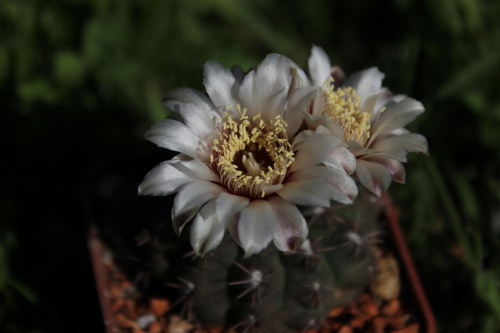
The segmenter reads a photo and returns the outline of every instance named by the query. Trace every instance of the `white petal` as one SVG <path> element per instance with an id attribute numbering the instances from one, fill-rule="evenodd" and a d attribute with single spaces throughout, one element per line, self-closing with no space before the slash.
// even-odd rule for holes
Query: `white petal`
<path id="1" fill-rule="evenodd" d="M 353 87 L 356 91 L 356 95 L 361 97 L 361 106 L 364 102 L 364 99 L 368 96 L 376 94 L 380 92 L 382 85 L 382 80 L 386 76 L 375 67 L 373 67 L 356 73 L 347 78 L 346 82 L 342 85 L 345 87 Z"/>
<path id="2" fill-rule="evenodd" d="M 294 137 L 291 143 L 294 151 L 295 151 L 299 150 L 302 144 L 311 136 L 315 134 L 315 131 L 311 130 L 302 130 Z"/>
<path id="3" fill-rule="evenodd" d="M 300 88 L 294 91 L 292 95 L 289 98 L 286 108 L 284 119 L 288 126 L 286 127 L 288 138 L 292 138 L 300 127 L 302 125 L 304 117 L 306 113 L 306 106 L 310 103 L 312 98 L 315 94 L 316 88 L 312 87 L 306 87 L 304 88 Z"/>
<path id="4" fill-rule="evenodd" d="M 307 138 L 300 146 L 300 150 L 296 153 L 294 162 L 291 169 L 292 172 L 298 170 L 322 163 L 342 142 L 343 140 L 331 134 L 321 134 L 315 133 Z"/>
<path id="5" fill-rule="evenodd" d="M 236 106 L 239 103 L 237 97 L 237 92 L 239 88 L 239 84 L 230 70 L 224 67 L 220 64 L 214 61 L 207 61 L 204 66 L 204 77 L 203 81 L 208 95 L 213 102 L 216 108 L 223 111 L 230 105 Z"/>
<path id="6" fill-rule="evenodd" d="M 313 206 L 330 207 L 329 190 L 330 192 L 329 185 L 322 180 L 318 179 L 306 179 L 304 180 L 285 183 L 282 190 L 276 193 L 281 197 L 298 205 Z"/>
<path id="7" fill-rule="evenodd" d="M 256 69 L 250 72 L 245 78 L 242 83 L 239 95 L 242 101 L 243 105 L 248 111 L 248 116 L 252 117 L 259 113 L 261 114 L 261 118 L 267 121 L 274 118 L 278 115 L 283 116 L 287 98 L 288 91 L 291 85 L 292 79 L 289 60 L 285 57 L 277 54 L 269 54 Z"/>
<path id="8" fill-rule="evenodd" d="M 382 88 L 382 93 L 377 100 L 376 106 L 374 106 L 378 109 L 382 109 L 381 108 L 386 105 L 393 96 L 393 93 L 386 88 Z"/>
<path id="9" fill-rule="evenodd" d="M 379 164 L 366 161 L 358 158 L 357 164 L 356 173 L 362 185 L 379 197 L 386 191 L 389 186 L 391 182 L 391 176 L 387 168 Z"/>
<path id="10" fill-rule="evenodd" d="M 178 111 L 177 104 L 191 104 L 197 107 L 201 112 L 206 113 L 212 116 L 220 116 L 222 115 L 215 106 L 208 96 L 201 92 L 194 89 L 188 88 L 177 88 L 169 91 L 164 95 L 163 100 L 163 104 L 169 108 L 173 111 Z"/>
<path id="11" fill-rule="evenodd" d="M 350 204 L 358 194 L 358 189 L 355 182 L 345 171 L 342 167 L 334 166 L 329 167 L 321 165 L 299 170 L 288 177 L 287 181 L 292 182 L 299 182 L 308 179 L 320 179 L 324 184 L 328 185 L 328 189 L 327 196 L 329 200 L 334 200 L 341 203 Z M 323 195 L 324 190 L 321 187 L 321 191 Z"/>
<path id="12" fill-rule="evenodd" d="M 389 97 L 388 95 L 387 98 L 382 98 L 380 101 L 381 104 L 380 107 L 384 106 L 387 108 L 388 108 L 396 104 L 401 102 L 407 98 L 407 96 L 403 94 L 392 96 L 392 93 Z"/>
<path id="13" fill-rule="evenodd" d="M 230 221 L 229 222 L 228 229 L 227 229 L 228 231 L 231 235 L 234 241 L 240 246 L 241 246 L 241 243 L 239 239 L 238 230 L 238 219 L 234 219 Z"/>
<path id="14" fill-rule="evenodd" d="M 242 210 L 237 226 L 238 239 L 245 252 L 245 257 L 248 257 L 265 249 L 272 239 L 274 231 L 274 223 L 277 222 L 270 204 L 265 200 L 255 200 Z"/>
<path id="15" fill-rule="evenodd" d="M 404 149 L 410 152 L 422 152 L 426 154 L 428 153 L 428 148 L 427 141 L 425 137 L 419 134 L 413 133 L 409 133 L 407 134 L 398 135 L 386 138 L 380 141 L 375 142 L 370 148 L 378 152 L 383 152 L 394 149 Z"/>
<path id="16" fill-rule="evenodd" d="M 163 162 L 155 167 L 149 172 L 146 175 L 143 181 L 139 186 L 138 191 L 140 195 L 168 195 L 175 192 L 182 186 L 189 182 L 198 180 L 219 181 L 219 177 L 205 164 L 196 159 L 188 161 L 173 160 Z"/>
<path id="17" fill-rule="evenodd" d="M 370 142 L 373 142 L 377 135 L 384 131 L 389 131 L 403 127 L 415 119 L 419 115 L 424 112 L 424 108 L 421 103 L 411 98 L 407 98 L 401 102 L 393 105 L 380 114 L 379 120 L 376 123 L 372 124 Z"/>
<path id="18" fill-rule="evenodd" d="M 178 103 L 176 105 L 182 117 L 184 122 L 191 131 L 196 134 L 196 136 L 205 140 L 213 135 L 216 127 L 217 117 L 212 117 L 207 113 L 200 109 L 196 106 L 192 104 L 184 104 Z"/>
<path id="19" fill-rule="evenodd" d="M 190 221 L 204 204 L 208 201 L 217 197 L 222 192 L 226 191 L 222 186 L 206 181 L 196 181 L 188 184 L 181 188 L 174 200 L 174 205 L 172 211 L 172 222 L 176 233 L 180 234 L 182 231 L 186 223 Z"/>
<path id="20" fill-rule="evenodd" d="M 283 184 L 269 184 L 261 186 L 267 198 L 269 195 L 281 190 L 283 188 Z"/>
<path id="21" fill-rule="evenodd" d="M 292 69 L 292 74 L 294 86 L 298 88 L 301 87 L 310 86 L 311 84 L 308 77 L 307 76 L 303 70 L 293 61 L 289 59 L 288 58 L 291 67 Z"/>
<path id="22" fill-rule="evenodd" d="M 316 93 L 313 100 L 313 104 L 310 113 L 315 116 L 321 116 L 325 110 L 326 108 L 326 98 L 324 92 L 322 88 L 317 88 Z"/>
<path id="23" fill-rule="evenodd" d="M 400 135 L 412 133 L 410 131 L 404 128 L 398 128 L 386 133 L 388 134 L 388 136 Z M 380 135 L 379 138 L 381 137 Z M 377 140 L 380 141 L 382 140 Z"/>
<path id="24" fill-rule="evenodd" d="M 179 187 L 193 180 L 191 177 L 178 170 L 167 161 L 155 166 L 151 171 L 147 173 L 143 181 L 138 188 L 138 195 L 168 195 L 173 193 L 178 190 Z"/>
<path id="25" fill-rule="evenodd" d="M 308 227 L 306 222 L 300 211 L 293 203 L 283 199 L 278 196 L 274 196 L 269 199 L 269 201 L 276 217 L 276 222 L 274 225 L 274 231 L 273 235 L 275 245 L 280 251 L 289 252 L 294 252 L 303 242 L 307 238 L 308 232 Z"/>
<path id="26" fill-rule="evenodd" d="M 222 240 L 227 227 L 227 221 L 222 221 L 217 218 L 215 200 L 209 200 L 201 209 L 194 219 L 189 232 L 190 234 L 190 241 L 193 248 L 197 255 L 203 256 L 210 251 L 216 248 Z"/>
<path id="27" fill-rule="evenodd" d="M 392 180 L 401 183 L 405 183 L 405 170 L 403 164 L 393 159 L 377 154 L 371 154 L 363 158 L 363 160 L 379 164 L 384 166 L 389 172 L 391 176 Z"/>
<path id="28" fill-rule="evenodd" d="M 305 121 L 308 127 L 312 129 L 316 129 L 320 126 L 327 128 L 329 132 L 338 137 L 343 139 L 345 131 L 343 128 L 334 122 L 326 115 L 321 115 L 317 116 L 306 114 Z"/>
<path id="29" fill-rule="evenodd" d="M 395 149 L 384 150 L 383 152 L 379 152 L 373 151 L 370 153 L 360 157 L 361 158 L 365 160 L 367 156 L 371 156 L 371 154 L 375 154 L 382 157 L 392 159 L 401 162 L 406 163 L 407 161 L 407 157 L 406 157 L 408 153 L 405 148 L 393 148 Z"/>
<path id="30" fill-rule="evenodd" d="M 314 86 L 320 86 L 329 78 L 331 70 L 331 66 L 330 61 L 326 53 L 322 48 L 317 46 L 313 46 L 311 51 L 311 55 L 308 62 L 309 68 L 309 72 L 311 76 L 311 81 Z"/>
<path id="31" fill-rule="evenodd" d="M 213 133 L 217 119 L 221 117 L 221 115 L 215 108 L 212 102 L 204 95 L 194 90 L 186 88 L 180 88 L 169 92 L 165 95 L 163 103 L 166 106 L 170 109 L 180 114 L 185 124 L 199 137 L 204 139 Z"/>
<path id="32" fill-rule="evenodd" d="M 348 147 L 349 151 L 357 157 L 365 155 L 371 153 L 375 152 L 374 150 L 367 148 L 364 147 L 356 141 L 350 140 L 345 143 L 349 146 Z"/>
<path id="33" fill-rule="evenodd" d="M 364 112 L 371 114 L 370 120 L 374 119 L 374 114 L 379 114 L 380 109 L 376 109 L 376 106 L 381 103 L 379 103 L 378 100 L 383 97 L 387 91 L 385 88 L 380 90 L 377 94 L 371 95 L 366 96 L 363 103 L 360 107 L 361 111 Z"/>
<path id="34" fill-rule="evenodd" d="M 339 147 L 323 162 L 326 166 L 331 167 L 335 166 L 339 168 L 343 168 L 347 174 L 351 174 L 355 171 L 356 165 L 356 158 L 347 148 L 343 147 Z"/>
<path id="35" fill-rule="evenodd" d="M 145 137 L 152 142 L 161 147 L 183 153 L 194 158 L 198 156 L 199 150 L 202 146 L 202 140 L 198 137 L 184 124 L 178 121 L 170 119 L 166 119 L 153 125 L 146 133 Z"/>
<path id="36" fill-rule="evenodd" d="M 216 210 L 219 221 L 230 221 L 234 215 L 238 213 L 249 204 L 250 201 L 249 198 L 244 197 L 228 193 L 221 193 L 216 200 Z"/>

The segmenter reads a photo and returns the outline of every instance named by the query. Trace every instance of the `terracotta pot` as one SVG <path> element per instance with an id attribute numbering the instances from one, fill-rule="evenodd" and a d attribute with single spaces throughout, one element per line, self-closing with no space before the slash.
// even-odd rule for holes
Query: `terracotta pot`
<path id="1" fill-rule="evenodd" d="M 91 260 L 94 272 L 97 291 L 101 308 L 104 326 L 106 333 L 115 333 L 120 331 L 117 325 L 115 316 L 114 316 L 108 292 L 108 284 L 107 277 L 105 273 L 105 268 L 102 257 L 104 248 L 97 234 L 97 230 L 95 226 L 92 226 L 89 232 L 88 239 L 88 243 Z"/>
<path id="2" fill-rule="evenodd" d="M 94 196 L 99 193 L 112 197 L 113 192 L 109 187 L 116 186 L 125 176 L 132 179 L 126 187 L 126 195 L 136 196 L 136 186 L 150 168 L 160 162 L 170 158 L 170 156 L 160 155 L 151 155 L 137 158 L 126 158 L 106 164 L 94 170 L 87 179 L 84 185 L 84 207 L 89 224 L 88 245 L 93 266 L 98 294 L 100 301 L 106 333 L 116 333 L 121 332 L 119 318 L 116 317 L 111 303 L 107 267 L 109 259 L 105 245 L 106 241 L 102 239 L 103 226 L 97 222 Z M 403 284 L 408 287 L 403 289 L 406 294 L 402 296 L 410 306 L 413 315 L 419 318 L 420 332 L 435 333 L 436 327 L 433 315 L 409 252 L 398 221 L 399 213 L 389 197 L 385 196 L 383 200 L 389 232 L 392 237 L 391 242 L 400 265 Z"/>

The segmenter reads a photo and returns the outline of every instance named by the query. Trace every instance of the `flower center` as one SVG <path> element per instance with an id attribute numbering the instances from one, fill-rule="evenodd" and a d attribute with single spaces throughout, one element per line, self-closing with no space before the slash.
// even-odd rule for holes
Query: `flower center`
<path id="1" fill-rule="evenodd" d="M 235 194 L 255 199 L 266 196 L 265 186 L 281 184 L 286 175 L 288 168 L 294 161 L 292 148 L 288 140 L 285 128 L 288 124 L 279 116 L 268 122 L 262 120 L 259 113 L 250 120 L 246 113 L 246 109 L 241 110 L 239 104 L 237 108 L 240 118 L 236 121 L 226 112 L 220 131 L 212 142 L 210 161 L 210 167 L 219 174 L 222 184 Z"/>
<path id="2" fill-rule="evenodd" d="M 356 141 L 362 145 L 365 143 L 370 136 L 370 114 L 360 110 L 360 102 L 355 90 L 351 87 L 334 89 L 333 85 L 331 85 L 325 93 L 326 99 L 326 107 L 323 113 L 328 115 L 332 121 L 336 123 L 345 130 L 344 139 L 346 141 L 351 140 Z M 333 78 L 331 76 L 329 81 L 333 82 Z"/>

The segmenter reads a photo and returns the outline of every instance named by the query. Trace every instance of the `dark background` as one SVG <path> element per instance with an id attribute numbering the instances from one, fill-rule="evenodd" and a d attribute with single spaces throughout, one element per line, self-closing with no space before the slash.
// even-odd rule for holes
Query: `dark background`
<path id="1" fill-rule="evenodd" d="M 427 111 L 409 128 L 428 137 L 430 157 L 411 155 L 407 167 L 407 185 L 391 185 L 391 195 L 402 210 L 401 223 L 442 332 L 500 332 L 500 93 L 500 2 L 492 0 L 272 1 L 137 1 L 129 0 L 49 1 L 3 0 L 0 7 L 0 332 L 101 332 L 102 326 L 88 258 L 80 197 L 84 174 L 99 161 L 125 155 L 159 150 L 142 138 L 149 125 L 167 116 L 167 111 L 161 104 L 162 94 L 170 88 L 186 86 L 202 90 L 202 65 L 207 60 L 215 60 L 226 66 L 239 64 L 245 69 L 256 66 L 267 53 L 276 52 L 287 55 L 305 68 L 312 43 L 324 47 L 334 64 L 341 66 L 347 74 L 374 65 L 387 74 L 383 84 L 396 93 L 404 93 L 423 102 Z"/>

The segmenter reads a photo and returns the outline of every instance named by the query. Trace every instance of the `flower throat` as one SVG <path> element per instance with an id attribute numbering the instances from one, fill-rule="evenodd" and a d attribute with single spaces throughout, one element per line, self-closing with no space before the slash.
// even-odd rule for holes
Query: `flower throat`
<path id="1" fill-rule="evenodd" d="M 234 194 L 247 196 L 252 199 L 266 197 L 265 187 L 269 185 L 278 185 L 282 183 L 286 175 L 288 168 L 294 161 L 293 152 L 286 133 L 286 122 L 278 115 L 274 120 L 264 121 L 258 114 L 250 120 L 246 113 L 246 109 L 241 110 L 239 104 L 237 110 L 240 117 L 236 122 L 229 113 L 225 113 L 224 119 L 221 130 L 213 141 L 210 158 L 211 162 L 210 167 L 219 174 L 222 183 Z"/>

